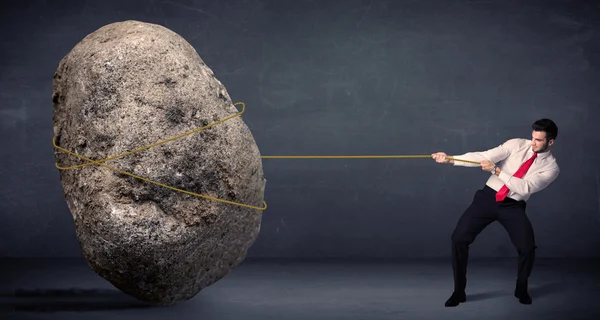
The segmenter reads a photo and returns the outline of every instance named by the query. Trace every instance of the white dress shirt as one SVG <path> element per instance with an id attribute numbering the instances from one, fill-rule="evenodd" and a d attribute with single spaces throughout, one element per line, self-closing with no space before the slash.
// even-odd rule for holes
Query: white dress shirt
<path id="1" fill-rule="evenodd" d="M 452 156 L 453 158 L 480 162 L 478 161 L 488 160 L 497 164 L 501 171 L 499 175 L 492 174 L 485 184 L 498 192 L 505 184 L 509 189 L 508 197 L 517 200 L 528 200 L 532 194 L 541 191 L 556 179 L 559 174 L 559 166 L 550 151 L 539 153 L 530 168 L 522 178 L 518 178 L 513 176 L 521 166 L 525 162 L 534 155 L 531 145 L 531 141 L 527 139 L 517 138 L 509 140 L 495 148 L 485 151 L 475 152 L 471 152 L 460 155 Z M 465 162 L 455 161 L 454 166 L 477 167 L 481 165 Z"/>

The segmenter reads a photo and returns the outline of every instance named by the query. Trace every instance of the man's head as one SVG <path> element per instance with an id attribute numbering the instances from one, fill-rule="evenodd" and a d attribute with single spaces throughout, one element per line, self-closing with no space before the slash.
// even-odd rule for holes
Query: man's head
<path id="1" fill-rule="evenodd" d="M 549 151 L 554 143 L 558 133 L 558 129 L 556 125 L 552 120 L 548 119 L 541 119 L 534 122 L 532 126 L 533 131 L 532 134 L 532 151 L 540 153 Z"/>

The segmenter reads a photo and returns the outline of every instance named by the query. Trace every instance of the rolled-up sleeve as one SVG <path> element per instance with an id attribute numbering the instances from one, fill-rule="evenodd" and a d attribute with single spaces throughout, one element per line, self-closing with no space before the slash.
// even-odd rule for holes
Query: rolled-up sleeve
<path id="1" fill-rule="evenodd" d="M 511 191 L 521 195 L 529 195 L 542 190 L 552 183 L 558 176 L 560 171 L 558 166 L 553 166 L 551 168 L 526 177 L 527 178 L 518 178 L 503 171 L 502 170 L 498 176 Z"/>
<path id="2" fill-rule="evenodd" d="M 452 156 L 452 158 L 480 162 L 486 160 L 496 163 L 505 159 L 510 155 L 512 151 L 518 148 L 520 143 L 520 139 L 516 138 L 508 140 L 502 144 L 497 147 L 484 151 L 469 152 L 461 155 Z M 476 167 L 480 165 L 473 163 L 458 161 L 454 161 L 454 166 Z"/>

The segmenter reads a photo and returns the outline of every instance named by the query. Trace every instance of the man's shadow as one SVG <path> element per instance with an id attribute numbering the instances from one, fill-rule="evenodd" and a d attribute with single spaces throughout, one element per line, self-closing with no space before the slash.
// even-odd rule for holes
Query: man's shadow
<path id="1" fill-rule="evenodd" d="M 563 283 L 557 282 L 548 282 L 550 283 L 545 283 L 540 285 L 530 286 L 532 287 L 528 290 L 532 298 L 537 298 L 542 297 L 553 294 L 558 293 L 564 292 L 566 287 Z"/>
<path id="2" fill-rule="evenodd" d="M 543 297 L 554 293 L 558 293 L 563 291 L 564 287 L 560 282 L 550 282 L 539 285 L 530 286 L 528 291 L 530 295 L 533 299 Z M 513 295 L 514 288 L 509 292 L 502 290 L 497 290 L 472 294 L 468 294 L 467 299 L 469 301 L 478 301 L 502 297 L 509 295 Z"/>
<path id="3" fill-rule="evenodd" d="M 11 293 L 0 293 L 0 310 L 11 312 L 55 312 L 74 311 L 78 312 L 101 311 L 109 311 L 131 309 L 142 309 L 156 307 L 155 305 L 145 303 L 127 295 L 120 291 L 115 289 L 85 289 L 72 288 L 68 289 L 18 289 Z"/>

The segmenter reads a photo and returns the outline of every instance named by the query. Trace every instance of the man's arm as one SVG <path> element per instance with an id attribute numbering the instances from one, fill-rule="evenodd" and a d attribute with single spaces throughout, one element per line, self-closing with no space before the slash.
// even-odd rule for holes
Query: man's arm
<path id="1" fill-rule="evenodd" d="M 510 190 L 521 195 L 533 194 L 542 190 L 552 183 L 558 176 L 560 171 L 558 165 L 548 170 L 536 174 L 525 179 L 515 177 L 497 168 L 495 173 Z"/>
<path id="2" fill-rule="evenodd" d="M 499 162 L 507 158 L 511 153 L 511 152 L 519 147 L 520 141 L 521 139 L 516 138 L 508 140 L 502 144 L 497 147 L 484 151 L 472 152 L 466 153 L 461 155 L 451 156 L 453 158 L 472 161 L 480 162 L 486 160 L 491 161 L 495 163 Z M 450 160 L 449 162 L 454 164 L 456 166 L 475 167 L 479 167 L 480 164 L 458 161 L 454 161 Z"/>

